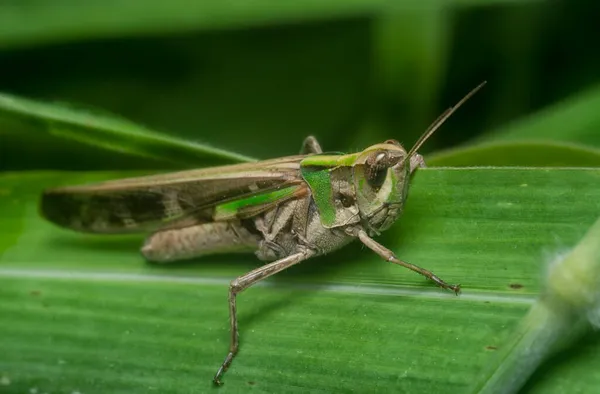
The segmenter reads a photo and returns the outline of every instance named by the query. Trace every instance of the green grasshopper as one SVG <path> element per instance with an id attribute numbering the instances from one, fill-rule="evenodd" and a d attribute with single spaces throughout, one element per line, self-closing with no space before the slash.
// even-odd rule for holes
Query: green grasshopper
<path id="1" fill-rule="evenodd" d="M 389 228 L 401 215 L 407 197 L 411 173 L 426 164 L 417 151 L 454 111 L 483 86 L 485 81 L 463 98 L 457 105 L 446 110 L 423 134 L 408 152 L 396 140 L 389 140 L 353 154 L 326 154 L 312 135 L 305 139 L 300 155 L 255 162 L 110 181 L 87 185 L 51 189 L 44 192 L 41 202 L 41 212 L 50 222 L 79 232 L 102 233 L 151 232 L 140 251 L 147 260 L 163 263 L 217 253 L 254 252 L 259 259 L 269 263 L 233 280 L 229 286 L 230 341 L 229 352 L 212 381 L 218 385 L 238 352 L 239 338 L 236 308 L 236 298 L 238 294 L 258 282 L 307 259 L 334 251 L 357 239 L 385 260 L 403 266 L 428 278 L 441 287 L 459 293 L 461 286 L 448 284 L 428 270 L 398 259 L 392 251 L 375 241 L 372 237 Z"/>

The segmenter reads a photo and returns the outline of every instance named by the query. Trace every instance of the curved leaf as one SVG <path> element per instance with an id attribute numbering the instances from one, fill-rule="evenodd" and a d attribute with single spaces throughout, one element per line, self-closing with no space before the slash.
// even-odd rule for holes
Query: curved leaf
<path id="1" fill-rule="evenodd" d="M 254 160 L 248 157 L 205 145 L 168 136 L 151 130 L 119 117 L 71 107 L 64 104 L 54 104 L 39 102 L 6 94 L 0 94 L 0 134 L 5 142 L 6 155 L 10 155 L 13 146 L 20 147 L 14 153 L 20 156 L 21 161 L 28 165 L 23 159 L 28 149 L 40 149 L 48 155 L 53 147 L 60 152 L 67 152 L 84 158 L 89 152 L 108 151 L 113 153 L 113 157 L 107 155 L 97 159 L 110 163 L 114 156 L 128 156 L 144 160 L 133 160 L 127 168 L 134 168 L 141 163 L 147 163 L 149 168 L 157 168 L 156 163 L 168 164 L 180 166 L 201 166 L 209 157 L 211 164 Z M 75 161 L 73 156 L 68 159 L 78 165 L 80 169 L 86 169 L 85 162 Z M 43 168 L 44 163 L 37 159 L 34 164 Z M 103 168 L 111 168 L 110 164 Z"/>
<path id="2" fill-rule="evenodd" d="M 554 143 L 547 141 L 521 141 L 517 142 L 500 142 L 484 143 L 437 152 L 430 155 L 425 159 L 428 166 L 454 166 L 458 167 L 497 166 L 549 167 L 600 167 L 600 150 L 587 147 L 583 145 L 560 143 Z"/>
<path id="3" fill-rule="evenodd" d="M 579 143 L 600 147 L 600 110 L 600 85 L 596 85 L 580 93 L 505 126 L 483 135 L 473 142 L 487 142 L 494 141 L 503 142 L 527 140 L 546 140 Z"/>

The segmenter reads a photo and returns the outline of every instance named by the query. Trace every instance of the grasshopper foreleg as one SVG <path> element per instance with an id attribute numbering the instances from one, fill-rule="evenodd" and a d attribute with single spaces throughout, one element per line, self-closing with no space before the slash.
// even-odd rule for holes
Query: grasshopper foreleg
<path id="1" fill-rule="evenodd" d="M 393 252 L 377 242 L 367 235 L 367 233 L 361 229 L 356 231 L 355 235 L 358 237 L 363 244 L 372 250 L 385 260 L 402 266 L 420 274 L 435 282 L 439 286 L 445 289 L 452 290 L 458 295 L 460 291 L 460 284 L 454 285 L 449 284 L 434 274 L 430 271 L 410 263 L 401 260 L 396 257 Z"/>
<path id="2" fill-rule="evenodd" d="M 258 268 L 244 275 L 237 278 L 231 282 L 229 292 L 230 331 L 231 333 L 229 352 L 213 379 L 214 384 L 218 385 L 222 384 L 221 379 L 223 374 L 227 371 L 238 351 L 239 345 L 239 334 L 237 320 L 236 297 L 239 293 L 257 283 L 289 267 L 307 259 L 313 255 L 313 251 L 307 249 L 303 251 L 286 257 Z"/>

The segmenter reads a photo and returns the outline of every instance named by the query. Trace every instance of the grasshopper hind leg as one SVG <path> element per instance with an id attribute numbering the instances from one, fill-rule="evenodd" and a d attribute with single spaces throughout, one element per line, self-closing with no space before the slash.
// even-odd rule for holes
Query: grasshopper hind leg
<path id="1" fill-rule="evenodd" d="M 225 359 L 215 375 L 213 381 L 215 385 L 222 385 L 221 378 L 230 366 L 239 349 L 239 335 L 237 319 L 237 313 L 236 298 L 238 294 L 255 284 L 281 271 L 305 260 L 311 257 L 315 253 L 307 248 L 306 250 L 291 255 L 251 271 L 244 275 L 237 278 L 231 282 L 229 292 L 230 331 L 231 334 L 229 351 Z"/>
<path id="2" fill-rule="evenodd" d="M 221 253 L 248 253 L 257 249 L 259 245 L 259 238 L 240 224 L 231 222 L 209 223 L 199 224 L 178 228 L 166 228 L 158 231 L 148 236 L 140 251 L 146 260 L 156 263 L 165 263 L 194 258 L 206 255 Z"/>

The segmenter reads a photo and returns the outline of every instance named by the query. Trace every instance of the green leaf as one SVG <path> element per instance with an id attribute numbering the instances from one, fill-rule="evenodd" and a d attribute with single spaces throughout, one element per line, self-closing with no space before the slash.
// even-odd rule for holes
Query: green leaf
<path id="1" fill-rule="evenodd" d="M 513 166 L 536 167 L 600 167 L 600 150 L 591 148 L 584 145 L 533 141 L 479 143 L 475 145 L 450 149 L 433 153 L 426 158 L 427 166 L 453 166 L 457 167 L 470 166 Z"/>
<path id="2" fill-rule="evenodd" d="M 21 46 L 56 41 L 72 40 L 93 37 L 112 37 L 125 35 L 166 33 L 204 29 L 239 28 L 313 20 L 363 16 L 385 11 L 391 5 L 388 0 L 299 0 L 291 2 L 274 0 L 234 1 L 202 1 L 190 2 L 182 0 L 174 0 L 167 2 L 154 0 L 142 2 L 122 0 L 107 2 L 95 0 L 89 0 L 84 3 L 64 1 L 58 4 L 37 0 L 30 0 L 23 4 L 16 2 L 0 4 L 0 48 L 17 45 Z M 464 5 L 484 5 L 531 2 L 531 0 L 455 0 L 453 4 Z M 447 0 L 403 1 L 403 7 L 419 7 L 436 6 L 441 3 L 447 3 Z"/>
<path id="3" fill-rule="evenodd" d="M 29 149 L 38 150 L 49 159 L 61 153 L 69 153 L 68 160 L 72 166 L 77 165 L 77 169 L 87 169 L 86 162 L 90 161 L 88 154 L 93 154 L 92 160 L 102 161 L 103 168 L 117 168 L 112 160 L 115 156 L 120 159 L 116 165 L 126 168 L 158 168 L 202 165 L 254 160 L 248 157 L 205 145 L 168 136 L 151 130 L 124 119 L 88 110 L 78 109 L 62 104 L 53 104 L 40 102 L 0 93 L 0 134 L 5 145 L 5 160 L 11 161 L 10 154 L 15 155 L 19 164 L 27 166 L 33 165 L 43 169 L 47 164 L 36 155 L 36 161 L 23 161 L 24 153 Z M 112 151 L 113 155 L 100 155 L 102 151 Z"/>
<path id="4" fill-rule="evenodd" d="M 600 213 L 600 169 L 421 169 L 415 175 L 405 213 L 397 226 L 377 238 L 404 259 L 432 270 L 443 279 L 464 285 L 460 298 L 441 290 L 414 273 L 384 262 L 357 244 L 277 274 L 266 286 L 249 289 L 239 297 L 241 351 L 225 377 L 225 392 L 246 392 L 251 389 L 267 392 L 461 392 L 467 389 L 500 344 L 503 334 L 515 327 L 540 289 L 540 269 L 551 256 L 576 243 Z M 227 293 L 229 280 L 261 264 L 251 255 L 208 257 L 192 262 L 161 266 L 146 264 L 137 252 L 143 236 L 94 236 L 77 234 L 56 228 L 40 219 L 36 211 L 39 194 L 44 187 L 113 178 L 125 173 L 83 173 L 35 172 L 5 174 L 0 177 L 0 311 L 3 321 L 0 327 L 0 384 L 5 393 L 21 393 L 36 388 L 40 392 L 204 392 L 211 389 L 211 378 L 228 350 L 228 328 Z M 573 392 L 593 392 L 598 382 L 588 368 L 600 362 L 599 341 L 585 341 L 567 357 L 552 363 L 553 373 L 537 377 L 530 392 L 560 393 L 565 386 Z"/>
<path id="5" fill-rule="evenodd" d="M 484 135 L 478 138 L 475 142 L 488 142 L 492 141 L 505 142 L 535 140 L 580 143 L 600 147 L 600 110 L 600 85 L 597 85 L 555 104 Z"/>
<path id="6" fill-rule="evenodd" d="M 324 148 L 333 151 L 349 147 L 339 144 L 339 130 L 353 130 L 350 121 L 363 112 L 360 108 L 368 69 L 368 20 L 358 20 L 248 31 L 220 32 L 174 37 L 111 41 L 111 46 L 98 42 L 68 45 L 58 52 L 54 47 L 27 51 L 34 59 L 10 56 L 11 52 L 5 53 L 6 63 L 10 64 L 8 76 L 18 81 L 15 91 L 27 92 L 27 96 L 62 100 L 102 108 L 157 129 L 167 134 L 220 147 L 252 157 L 269 158 L 298 153 L 303 140 L 309 133 L 316 135 Z M 123 158 L 120 166 L 91 166 L 101 161 L 114 162 L 101 155 L 81 154 L 78 148 L 68 149 L 61 145 L 52 148 L 60 153 L 50 156 L 44 161 L 53 164 L 56 158 L 77 155 L 78 159 L 50 167 L 58 169 L 73 169 L 73 163 L 84 163 L 83 169 L 136 169 Z M 45 151 L 30 151 L 48 143 L 37 138 L 13 143 L 6 153 L 15 155 L 13 169 L 26 164 L 22 157 L 34 158 Z M 22 69 L 28 64 L 46 62 L 46 54 L 57 61 L 52 71 L 24 79 L 10 73 L 10 69 Z M 77 56 L 80 62 L 76 74 L 71 67 L 70 56 Z"/>

